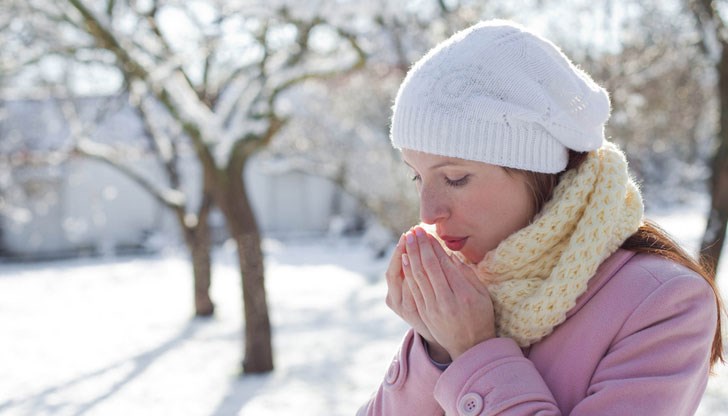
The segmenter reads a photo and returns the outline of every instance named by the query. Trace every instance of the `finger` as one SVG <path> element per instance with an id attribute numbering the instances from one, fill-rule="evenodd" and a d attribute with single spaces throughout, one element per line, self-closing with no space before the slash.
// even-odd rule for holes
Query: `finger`
<path id="1" fill-rule="evenodd" d="M 439 242 L 433 236 L 428 234 L 433 250 L 439 261 L 452 290 L 456 292 L 462 289 L 469 290 L 475 289 L 482 294 L 489 294 L 484 284 L 478 279 L 477 275 L 472 268 L 468 265 L 456 254 L 448 255 L 444 250 Z"/>
<path id="2" fill-rule="evenodd" d="M 421 262 L 419 245 L 415 232 L 411 231 L 406 234 L 406 244 L 405 244 L 408 262 L 409 264 L 404 268 L 406 277 L 405 280 L 408 280 L 417 287 L 417 291 L 412 290 L 416 300 L 419 300 L 417 296 L 418 292 L 425 304 L 421 305 L 418 302 L 418 306 L 426 306 L 434 304 L 435 300 L 435 294 L 428 275 Z M 407 273 L 408 268 L 410 273 Z"/>
<path id="3" fill-rule="evenodd" d="M 412 270 L 411 265 L 411 261 L 408 254 L 403 254 L 402 257 L 403 270 L 405 277 L 404 282 L 405 280 L 409 293 L 402 296 L 412 295 L 411 296 L 414 302 L 418 311 L 423 310 L 426 306 L 424 298 L 422 294 L 419 286 L 416 282 Z M 407 289 L 402 290 L 407 292 Z"/>
<path id="4" fill-rule="evenodd" d="M 397 245 L 396 246 L 385 275 L 388 288 L 387 299 L 395 303 L 401 303 L 402 299 L 402 278 L 404 277 L 402 269 L 402 264 L 401 259 L 404 252 L 404 235 L 402 235 Z"/>
<path id="5" fill-rule="evenodd" d="M 434 247 L 431 241 L 433 237 L 429 235 L 422 228 L 418 227 L 415 230 L 417 237 L 422 266 L 425 272 L 434 291 L 435 297 L 447 295 L 452 292 L 445 268 L 451 274 L 455 271 L 448 256 L 444 253 L 442 258 L 437 255 Z"/>
<path id="6" fill-rule="evenodd" d="M 408 284 L 405 283 L 402 287 L 402 306 L 403 310 L 413 315 L 418 315 L 419 317 L 419 312 L 417 308 L 417 305 L 412 292 Z"/>
<path id="7" fill-rule="evenodd" d="M 449 255 L 444 249 L 439 241 L 431 234 L 426 234 L 429 241 L 434 254 L 437 259 L 440 266 L 445 273 L 446 277 L 450 277 L 450 273 L 457 273 L 459 270 L 458 264 L 460 261 L 455 254 Z"/>
<path id="8" fill-rule="evenodd" d="M 396 277 L 401 279 L 403 277 L 401 260 L 401 256 L 404 252 L 404 234 L 403 234 L 396 245 L 386 272 L 385 272 L 387 279 L 393 279 Z"/>

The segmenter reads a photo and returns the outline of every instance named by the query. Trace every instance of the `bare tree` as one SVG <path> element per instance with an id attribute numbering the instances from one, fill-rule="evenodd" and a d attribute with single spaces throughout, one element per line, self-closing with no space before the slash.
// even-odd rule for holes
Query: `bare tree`
<path id="1" fill-rule="evenodd" d="M 241 274 L 245 323 L 243 373 L 267 372 L 273 368 L 270 325 L 264 282 L 264 272 L 260 233 L 247 193 L 244 177 L 245 167 L 251 156 L 268 145 L 289 119 L 291 111 L 280 104 L 280 98 L 296 86 L 310 79 L 326 77 L 359 68 L 364 61 L 365 55 L 356 33 L 344 29 L 344 23 L 360 18 L 355 8 L 348 11 L 332 5 L 313 10 L 286 1 L 246 2 L 120 1 L 91 2 L 82 0 L 58 2 L 36 0 L 28 3 L 34 12 L 63 27 L 62 31 L 74 31 L 69 37 L 84 49 L 96 52 L 92 57 L 100 56 L 120 71 L 129 89 L 139 100 L 141 113 L 145 112 L 143 103 L 150 98 L 159 103 L 190 143 L 201 166 L 203 202 L 193 222 L 185 215 L 184 224 L 200 226 L 210 204 L 217 205 L 225 219 L 229 234 L 236 243 Z M 88 154 L 102 157 L 103 152 L 81 146 L 80 150 Z M 167 205 L 177 209 L 173 201 L 159 193 Z M 153 118 L 147 117 L 149 131 L 154 131 Z M 170 136 L 166 143 L 172 143 L 177 139 Z M 77 48 L 72 48 L 74 57 L 78 58 Z"/>
<path id="2" fill-rule="evenodd" d="M 710 212 L 701 246 L 701 253 L 709 265 L 715 270 L 718 264 L 721 252 L 724 244 L 728 219 L 728 28 L 719 12 L 718 2 L 710 0 L 690 0 L 689 5 L 702 32 L 702 44 L 704 52 L 713 61 L 718 75 L 717 90 L 719 117 L 718 145 L 712 160 L 712 173 L 710 183 L 711 201 Z"/>
<path id="3" fill-rule="evenodd" d="M 210 196 L 202 191 L 200 195 L 190 195 L 191 190 L 185 190 L 179 170 L 180 148 L 185 141 L 179 128 L 169 121 L 162 108 L 151 109 L 155 106 L 148 94 L 132 91 L 108 98 L 94 97 L 97 109 L 79 108 L 81 102 L 88 101 L 76 96 L 73 90 L 73 73 L 80 66 L 89 64 L 114 68 L 108 54 L 99 53 L 91 40 L 74 37 L 75 32 L 68 30 L 67 21 L 59 10 L 41 2 L 22 2 L 8 0 L 8 10 L 0 15 L 0 32 L 6 47 L 0 55 L 0 73 L 8 77 L 30 69 L 36 69 L 43 60 L 52 57 L 62 58 L 55 80 L 41 78 L 34 83 L 49 91 L 69 127 L 72 144 L 62 160 L 81 155 L 103 162 L 134 181 L 174 214 L 189 252 L 193 271 L 195 316 L 211 316 L 215 308 L 208 292 L 211 280 L 209 215 L 212 207 Z M 137 169 L 128 159 L 122 149 L 129 144 L 117 146 L 92 140 L 91 136 L 105 120 L 115 112 L 127 106 L 129 95 L 134 102 L 149 143 L 148 149 L 154 154 L 164 175 L 165 183 L 159 183 Z M 13 145 L 6 143 L 6 147 L 5 152 Z M 37 156 L 35 163 L 43 163 Z M 59 157 L 54 157 L 54 163 L 58 163 Z M 92 113 L 82 117 L 80 113 Z"/>
<path id="4" fill-rule="evenodd" d="M 705 80 L 710 66 L 695 41 L 694 23 L 689 12 L 668 10 L 662 5 L 654 3 L 635 4 L 635 15 L 623 20 L 612 32 L 617 46 L 597 51 L 585 49 L 576 52 L 582 65 L 609 90 L 613 109 L 606 134 L 626 149 L 631 169 L 640 180 L 648 211 L 689 201 L 705 190 L 702 186 L 707 176 L 706 158 L 710 151 L 711 134 L 715 124 L 713 95 Z M 687 192 L 673 192 L 676 188 Z"/>
<path id="5" fill-rule="evenodd" d="M 84 121 L 79 115 L 77 99 L 72 96 L 58 101 L 69 127 L 73 143 L 70 156 L 77 154 L 102 162 L 121 173 L 135 182 L 157 200 L 157 202 L 171 211 L 180 230 L 191 259 L 193 275 L 193 295 L 195 316 L 202 317 L 211 316 L 214 312 L 214 305 L 209 293 L 211 281 L 211 242 L 209 218 L 213 206 L 211 197 L 205 188 L 201 188 L 198 195 L 193 195 L 194 190 L 186 189 L 180 170 L 180 164 L 185 162 L 180 151 L 186 143 L 181 132 L 171 123 L 164 123 L 167 119 L 150 97 L 135 97 L 132 92 L 138 115 L 143 124 L 144 135 L 149 141 L 149 146 L 163 172 L 165 181 L 161 184 L 149 177 L 147 173 L 139 171 L 125 156 L 125 152 L 116 146 L 91 139 L 92 133 L 108 114 L 108 108 L 99 108 L 95 117 Z M 110 107 L 126 106 L 127 96 L 108 98 Z"/>

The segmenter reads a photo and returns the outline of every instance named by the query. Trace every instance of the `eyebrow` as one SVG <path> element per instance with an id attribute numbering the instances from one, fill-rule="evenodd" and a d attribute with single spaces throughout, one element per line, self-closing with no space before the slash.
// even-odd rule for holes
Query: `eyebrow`
<path id="1" fill-rule="evenodd" d="M 434 165 L 429 167 L 428 169 L 431 170 L 436 170 L 436 169 L 448 166 L 463 166 L 464 164 L 457 161 L 449 161 L 449 160 Z M 411 168 L 413 169 L 415 168 L 411 165 L 405 160 L 403 160 L 404 163 Z"/>

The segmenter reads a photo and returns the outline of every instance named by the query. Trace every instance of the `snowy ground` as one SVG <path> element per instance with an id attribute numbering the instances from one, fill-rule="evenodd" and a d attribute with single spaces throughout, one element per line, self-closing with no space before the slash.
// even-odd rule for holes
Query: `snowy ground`
<path id="1" fill-rule="evenodd" d="M 90 259 L 34 264 L 0 264 L 0 415 L 234 415 L 257 416 L 284 415 L 353 415 L 379 383 L 406 327 L 383 304 L 385 289 L 382 274 L 387 259 L 377 260 L 359 240 L 324 239 L 286 241 L 267 240 L 265 245 L 269 298 L 274 328 L 276 371 L 270 375 L 239 378 L 241 309 L 238 279 L 230 247 L 222 247 L 216 254 L 212 294 L 219 310 L 212 320 L 191 320 L 191 281 L 189 267 L 182 255 L 173 253 L 138 258 Z M 728 370 L 723 366 L 711 381 L 698 415 L 728 415 Z M 685 212 L 659 217 L 663 224 L 692 248 L 703 229 L 703 219 L 695 213 Z M 728 264 L 723 265 L 720 279 L 725 289 L 728 284 Z"/>

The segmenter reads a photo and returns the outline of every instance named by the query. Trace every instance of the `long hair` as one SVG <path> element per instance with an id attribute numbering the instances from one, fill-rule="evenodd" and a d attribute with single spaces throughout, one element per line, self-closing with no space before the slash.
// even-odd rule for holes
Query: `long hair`
<path id="1" fill-rule="evenodd" d="M 710 358 L 711 367 L 718 362 L 723 362 L 721 323 L 724 309 L 719 290 L 715 281 L 715 271 L 707 267 L 707 263 L 697 260 L 690 255 L 665 231 L 653 222 L 646 220 L 620 247 L 637 253 L 645 253 L 657 255 L 675 262 L 697 273 L 708 283 L 714 294 L 717 310 L 717 325 L 713 340 Z M 578 168 L 586 159 L 588 153 L 582 152 L 569 151 L 569 161 L 567 167 L 563 172 L 556 174 L 539 173 L 506 168 L 507 171 L 522 174 L 533 195 L 535 212 L 539 212 L 550 198 L 563 173 L 571 169 Z"/>

